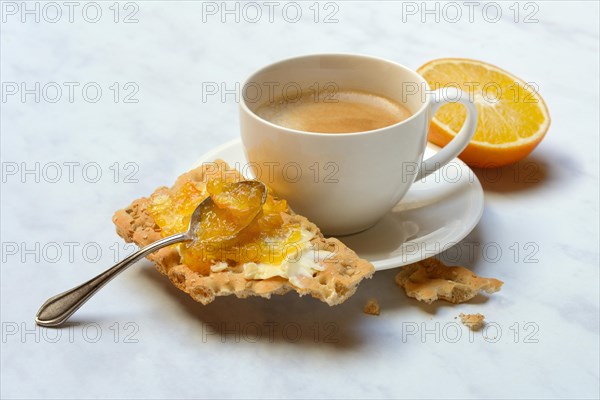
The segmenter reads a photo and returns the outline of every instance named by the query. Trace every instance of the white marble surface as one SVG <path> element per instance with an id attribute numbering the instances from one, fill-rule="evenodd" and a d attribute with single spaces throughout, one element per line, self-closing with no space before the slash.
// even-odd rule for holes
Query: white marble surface
<path id="1" fill-rule="evenodd" d="M 504 15 L 496 24 L 485 20 L 479 5 L 469 23 L 467 7 L 459 1 L 464 17 L 457 23 L 435 22 L 435 15 L 403 15 L 401 2 L 338 2 L 337 23 L 314 23 L 310 3 L 299 3 L 304 17 L 295 24 L 285 20 L 278 5 L 271 24 L 265 14 L 257 24 L 204 14 L 200 4 L 189 2 L 136 2 L 121 11 L 120 18 L 137 9 L 138 23 L 114 23 L 110 3 L 99 3 L 104 14 L 97 24 L 82 18 L 83 2 L 74 11 L 72 24 L 63 4 L 61 20 L 52 24 L 56 10 L 46 8 L 39 23 L 11 7 L 22 3 L 4 2 L 1 35 L 1 79 L 4 85 L 1 115 L 2 196 L 1 341 L 1 398 L 218 398 L 222 397 L 441 398 L 595 398 L 599 397 L 598 114 L 598 2 L 557 2 L 520 3 L 519 23 L 515 23 L 511 3 L 498 3 Z M 393 283 L 394 270 L 378 273 L 346 303 L 334 308 L 291 294 L 269 300 L 223 298 L 204 308 L 174 288 L 146 262 L 120 276 L 76 314 L 69 329 L 59 331 L 34 328 L 33 315 L 44 299 L 95 274 L 114 262 L 116 246 L 122 246 L 110 221 L 113 211 L 162 184 L 167 184 L 207 150 L 238 135 L 235 97 L 202 96 L 203 83 L 216 82 L 230 88 L 260 66 L 289 56 L 316 52 L 360 52 L 388 58 L 414 68 L 435 57 L 456 56 L 486 60 L 538 84 L 554 119 L 546 139 L 524 163 L 487 176 L 480 174 L 486 195 L 486 210 L 477 228 L 445 256 L 470 266 L 479 274 L 505 280 L 503 292 L 458 306 L 424 305 L 406 297 Z M 11 82 L 28 84 L 56 82 L 63 87 L 63 98 L 54 104 L 52 86 L 37 104 L 33 95 L 10 97 Z M 461 312 L 482 312 L 490 323 L 488 330 L 471 336 L 454 318 Z M 81 87 L 95 81 L 104 92 L 96 104 L 82 98 Z M 378 319 L 360 312 L 367 297 L 378 297 L 383 309 Z M 137 85 L 136 103 L 123 103 L 127 81 Z M 40 162 L 39 183 L 34 173 L 21 176 L 22 167 L 33 168 Z M 72 104 L 64 82 L 78 82 Z M 537 24 L 521 22 L 537 6 Z M 109 86 L 119 81 L 120 97 L 116 104 Z M 137 183 L 126 183 L 125 173 L 134 171 Z M 103 175 L 93 184 L 96 166 Z M 117 182 L 111 164 L 119 163 Z M 62 175 L 55 184 L 56 163 Z M 69 180 L 69 162 L 75 173 Z M 95 12 L 88 7 L 88 20 Z"/>

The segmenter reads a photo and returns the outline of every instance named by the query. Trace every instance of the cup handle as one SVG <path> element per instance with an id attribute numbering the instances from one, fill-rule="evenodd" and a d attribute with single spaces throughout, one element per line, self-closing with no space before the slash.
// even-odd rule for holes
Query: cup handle
<path id="1" fill-rule="evenodd" d="M 467 114 L 466 119 L 461 129 L 453 139 L 436 154 L 421 163 L 420 169 L 415 180 L 417 181 L 422 179 L 439 169 L 456 157 L 465 149 L 475 132 L 477 126 L 478 114 L 477 110 L 473 102 L 469 100 L 469 95 L 465 92 L 456 88 L 448 87 L 432 92 L 433 99 L 430 112 L 432 118 L 437 110 L 443 105 L 447 103 L 457 102 L 463 104 L 467 110 Z"/>

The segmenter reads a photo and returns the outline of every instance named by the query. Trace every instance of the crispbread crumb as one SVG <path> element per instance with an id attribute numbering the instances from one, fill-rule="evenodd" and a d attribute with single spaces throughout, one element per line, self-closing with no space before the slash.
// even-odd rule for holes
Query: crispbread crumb
<path id="1" fill-rule="evenodd" d="M 479 313 L 475 314 L 464 314 L 462 312 L 459 316 L 461 320 L 461 323 L 465 325 L 474 331 L 480 330 L 484 326 L 484 322 L 485 316 Z"/>
<path id="2" fill-rule="evenodd" d="M 372 298 L 368 300 L 363 309 L 364 314 L 374 315 L 376 316 L 380 315 L 380 307 L 378 302 L 377 299 Z"/>
<path id="3" fill-rule="evenodd" d="M 424 302 L 431 303 L 440 299 L 453 303 L 461 303 L 470 300 L 480 292 L 493 293 L 499 291 L 504 282 L 491 278 L 481 278 L 466 268 L 459 266 L 447 266 L 435 258 L 430 258 L 402 267 L 395 279 L 397 285 L 403 288 L 408 296 Z"/>

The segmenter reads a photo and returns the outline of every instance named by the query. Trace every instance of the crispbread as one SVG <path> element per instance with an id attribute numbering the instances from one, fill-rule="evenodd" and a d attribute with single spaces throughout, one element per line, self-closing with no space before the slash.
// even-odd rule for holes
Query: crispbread
<path id="1" fill-rule="evenodd" d="M 474 331 L 480 330 L 484 325 L 485 316 L 479 313 L 475 314 L 466 314 L 462 313 L 458 315 L 461 320 L 461 323 L 468 327 Z"/>
<path id="2" fill-rule="evenodd" d="M 499 291 L 504 282 L 491 278 L 481 278 L 466 268 L 459 266 L 447 266 L 437 259 L 430 258 L 402 267 L 395 279 L 397 285 L 403 288 L 408 296 L 429 303 L 441 299 L 453 303 L 461 303 L 470 300 L 480 292 L 493 293 Z"/>
<path id="3" fill-rule="evenodd" d="M 195 300 L 203 304 L 211 303 L 216 296 L 235 295 L 241 299 L 253 295 L 269 298 L 274 294 L 284 294 L 293 289 L 301 295 L 309 294 L 332 306 L 343 302 L 353 294 L 361 280 L 372 276 L 374 268 L 369 262 L 358 257 L 356 253 L 334 238 L 324 238 L 317 226 L 301 216 L 288 213 L 282 215 L 284 221 L 298 223 L 304 229 L 314 234 L 311 243 L 316 249 L 332 251 L 336 255 L 320 262 L 325 270 L 316 272 L 312 279 L 303 279 L 303 287 L 294 286 L 285 278 L 277 277 L 261 280 L 248 280 L 241 269 L 229 269 L 222 271 L 212 271 L 207 275 L 201 275 L 182 263 L 176 246 L 168 246 L 147 257 L 155 263 L 158 270 L 169 278 L 174 285 L 191 296 Z M 139 246 L 145 246 L 162 238 L 161 230 L 147 211 L 149 198 L 139 198 L 125 208 L 117 211 L 113 217 L 117 232 L 126 242 L 133 242 Z M 211 163 L 206 163 L 180 176 L 175 183 L 173 189 L 189 181 L 206 183 L 208 179 L 226 176 L 244 179 L 239 172 L 231 168 L 222 159 Z M 161 187 L 156 190 L 166 192 L 169 188 Z"/>
<path id="4" fill-rule="evenodd" d="M 378 316 L 380 315 L 380 306 L 376 298 L 372 298 L 367 300 L 367 302 L 363 308 L 363 312 L 366 314 Z"/>

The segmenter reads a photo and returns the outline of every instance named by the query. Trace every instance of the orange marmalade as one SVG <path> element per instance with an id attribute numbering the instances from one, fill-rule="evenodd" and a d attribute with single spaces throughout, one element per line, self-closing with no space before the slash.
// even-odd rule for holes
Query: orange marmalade
<path id="1" fill-rule="evenodd" d="M 249 215 L 255 215 L 263 199 L 250 186 L 234 185 L 230 182 L 214 178 L 205 183 L 188 181 L 172 189 L 158 191 L 149 198 L 148 212 L 160 228 L 163 237 L 186 231 L 193 211 L 203 200 L 210 196 L 214 204 L 204 215 L 195 234 L 195 241 L 180 244 L 179 250 L 184 264 L 201 274 L 209 275 L 212 265 L 222 261 L 233 267 L 249 262 L 280 265 L 288 255 L 296 250 L 294 244 L 301 240 L 301 226 L 284 222 L 281 213 L 289 212 L 287 202 L 274 196 L 272 191 L 268 189 L 266 200 L 256 218 L 236 235 L 223 241 L 223 239 L 247 224 Z"/>

